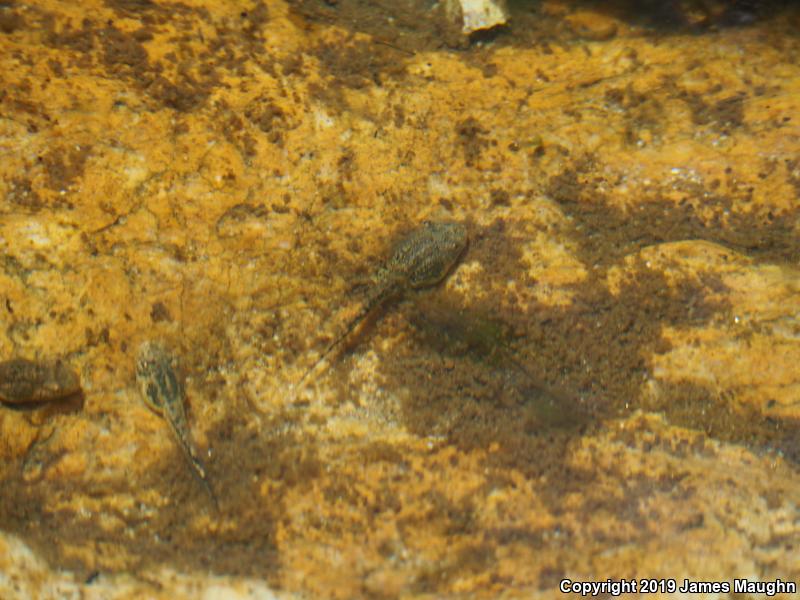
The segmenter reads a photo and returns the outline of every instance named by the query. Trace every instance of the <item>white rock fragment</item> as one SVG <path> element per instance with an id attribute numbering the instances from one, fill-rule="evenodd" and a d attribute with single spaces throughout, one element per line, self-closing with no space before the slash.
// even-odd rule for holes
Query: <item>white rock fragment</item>
<path id="1" fill-rule="evenodd" d="M 476 31 L 488 29 L 505 24 L 508 19 L 508 12 L 505 0 L 445 0 L 446 13 L 451 22 L 461 23 L 461 30 L 463 34 L 468 35 Z"/>

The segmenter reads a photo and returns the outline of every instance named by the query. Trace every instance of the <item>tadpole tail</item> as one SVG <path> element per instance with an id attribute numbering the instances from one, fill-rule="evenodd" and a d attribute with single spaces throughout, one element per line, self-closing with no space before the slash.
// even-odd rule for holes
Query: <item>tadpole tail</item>
<path id="1" fill-rule="evenodd" d="M 202 464 L 196 458 L 192 457 L 192 470 L 196 477 L 204 488 L 208 495 L 213 505 L 216 512 L 220 511 L 219 501 L 205 474 L 205 470 Z"/>
<path id="2" fill-rule="evenodd" d="M 355 329 L 371 312 L 386 301 L 393 295 L 392 288 L 396 287 L 392 281 L 391 283 L 380 287 L 372 292 L 367 299 L 358 314 L 350 320 L 346 328 L 323 352 L 311 366 L 305 372 L 298 382 L 295 394 L 300 392 L 303 384 L 310 374 L 343 342 L 344 342 Z"/>
<path id="3" fill-rule="evenodd" d="M 199 481 L 206 491 L 213 504 L 215 511 L 219 512 L 220 509 L 218 499 L 208 479 L 205 467 L 199 459 L 189 452 L 185 452 L 187 459 L 189 462 L 196 479 Z"/>
<path id="4" fill-rule="evenodd" d="M 337 337 L 323 352 L 306 371 L 298 382 L 298 392 L 302 385 L 311 373 L 327 358 L 329 354 L 341 344 L 364 318 L 368 315 L 372 308 L 365 306 L 348 324 L 344 332 Z"/>
<path id="5" fill-rule="evenodd" d="M 208 480 L 207 472 L 204 465 L 184 438 L 175 430 L 178 443 L 190 468 L 193 475 L 204 488 L 211 500 L 215 510 L 219 513 L 219 503 L 216 495 Z"/>

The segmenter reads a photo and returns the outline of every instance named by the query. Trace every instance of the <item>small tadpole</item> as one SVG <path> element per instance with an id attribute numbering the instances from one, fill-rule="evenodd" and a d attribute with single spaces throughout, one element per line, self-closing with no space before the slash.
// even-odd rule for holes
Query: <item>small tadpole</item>
<path id="1" fill-rule="evenodd" d="M 143 400 L 148 407 L 168 422 L 192 472 L 207 492 L 216 510 L 219 510 L 218 500 L 209 483 L 205 466 L 198 457 L 192 442 L 184 405 L 185 397 L 183 383 L 176 366 L 177 360 L 158 342 L 146 341 L 139 347 L 136 363 L 136 379 Z"/>
<path id="2" fill-rule="evenodd" d="M 297 385 L 298 393 L 307 378 L 326 357 L 343 342 L 356 327 L 373 311 L 391 299 L 402 296 L 409 291 L 431 287 L 443 281 L 450 272 L 468 245 L 468 236 L 466 228 L 463 224 L 455 222 L 438 222 L 426 221 L 401 241 L 396 247 L 390 259 L 374 278 L 376 282 L 369 291 L 361 308 L 354 318 L 349 321 L 344 330 L 323 352 L 300 379 Z"/>
<path id="3" fill-rule="evenodd" d="M 36 361 L 20 358 L 0 362 L 0 402 L 12 405 L 24 405 L 42 403 L 65 399 L 81 393 L 80 378 L 63 360 L 46 360 Z"/>

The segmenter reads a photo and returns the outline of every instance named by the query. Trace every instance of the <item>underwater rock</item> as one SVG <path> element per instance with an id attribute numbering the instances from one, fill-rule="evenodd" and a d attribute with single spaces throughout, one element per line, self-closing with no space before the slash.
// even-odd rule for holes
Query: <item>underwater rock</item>
<path id="1" fill-rule="evenodd" d="M 508 19 L 508 12 L 505 0 L 447 0 L 446 5 L 446 11 L 448 18 L 460 24 L 462 33 L 468 35 L 476 31 L 490 29 L 505 24 Z"/>

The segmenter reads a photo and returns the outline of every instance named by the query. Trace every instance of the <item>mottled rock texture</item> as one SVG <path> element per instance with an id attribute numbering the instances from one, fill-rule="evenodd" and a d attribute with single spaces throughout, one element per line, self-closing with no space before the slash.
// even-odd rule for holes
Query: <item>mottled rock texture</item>
<path id="1" fill-rule="evenodd" d="M 773 6 L 744 27 L 728 28 L 693 3 L 674 3 L 668 28 L 625 4 L 514 3 L 508 28 L 450 49 L 427 2 L 240 2 L 120 0 L 74 1 L 0 2 L 0 359 L 64 360 L 80 375 L 83 405 L 62 410 L 0 406 L 0 595 L 4 598 L 280 597 L 359 598 L 431 597 L 553 597 L 562 578 L 800 579 L 800 248 L 797 209 L 800 184 L 800 16 Z M 465 223 L 471 244 L 444 283 L 385 306 L 299 391 L 294 384 L 359 309 L 373 274 L 396 242 L 426 218 Z M 186 465 L 166 423 L 143 404 L 135 383 L 135 350 L 146 340 L 160 340 L 181 358 L 192 439 L 220 502 L 216 511 Z"/>

